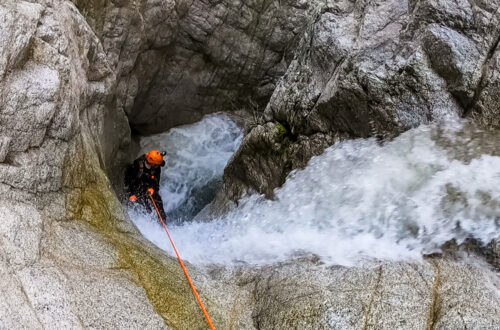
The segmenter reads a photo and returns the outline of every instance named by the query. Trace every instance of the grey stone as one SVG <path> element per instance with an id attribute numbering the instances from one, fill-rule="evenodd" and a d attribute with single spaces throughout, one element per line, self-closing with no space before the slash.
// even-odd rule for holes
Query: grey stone
<path id="1" fill-rule="evenodd" d="M 0 163 L 5 161 L 5 159 L 7 156 L 9 150 L 10 142 L 11 139 L 7 137 L 0 137 Z"/>
<path id="2" fill-rule="evenodd" d="M 449 118 L 470 117 L 483 126 L 493 128 L 498 127 L 498 100 L 494 91 L 498 84 L 497 51 L 500 15 L 497 2 L 443 1 L 398 1 L 388 0 L 375 3 L 363 1 L 326 3 L 307 27 L 295 49 L 293 59 L 277 85 L 264 111 L 263 118 L 268 122 L 276 121 L 287 127 L 296 141 L 319 133 L 344 138 L 366 137 L 391 138 L 412 127 Z M 274 161 L 257 163 L 246 169 L 247 160 L 243 160 L 244 155 L 252 153 L 256 159 L 264 157 L 267 150 L 256 152 L 253 146 L 259 143 L 258 134 L 263 142 L 268 140 L 267 134 L 255 127 L 251 142 L 245 140 L 228 168 L 240 167 L 226 172 L 224 190 L 219 196 L 228 196 L 234 203 L 247 191 L 256 191 L 267 195 L 285 182 L 268 173 L 278 173 L 281 177 L 297 167 L 284 167 L 286 146 L 274 154 Z M 323 142 L 324 147 L 338 139 Z M 305 153 L 311 156 L 322 151 L 320 147 L 315 153 Z M 240 173 L 247 173 L 243 179 Z M 225 204 L 219 200 L 218 205 Z"/>
<path id="3" fill-rule="evenodd" d="M 304 167 L 309 159 L 340 139 L 371 136 L 392 137 L 409 128 L 446 117 L 470 116 L 487 127 L 498 127 L 498 18 L 498 1 L 301 1 L 175 1 L 171 0 L 111 1 L 73 1 L 87 18 L 89 25 L 74 5 L 67 0 L 0 1 L 0 243 L 0 328 L 156 328 L 197 329 L 207 326 L 176 261 L 146 242 L 127 218 L 110 184 L 118 182 L 131 138 L 126 113 L 135 128 L 147 134 L 201 118 L 203 114 L 223 109 L 246 108 L 258 114 L 246 124 L 249 132 L 226 170 L 224 189 L 215 202 L 214 212 L 221 210 L 252 190 L 270 195 L 292 169 Z M 355 267 L 326 266 L 316 257 L 269 266 L 236 268 L 187 266 L 217 328 L 262 329 L 380 328 L 499 328 L 500 322 L 498 274 L 490 268 L 498 261 L 497 241 L 491 243 L 490 265 L 483 262 L 480 256 L 427 258 L 421 263 L 366 261 Z M 494 141 L 486 147 L 496 150 Z"/>
<path id="4" fill-rule="evenodd" d="M 117 73 L 116 101 L 119 108 L 126 112 L 133 128 L 139 132 L 148 134 L 200 119 L 206 113 L 223 110 L 252 109 L 258 112 L 263 109 L 264 122 L 278 122 L 287 127 L 295 138 L 306 139 L 317 132 L 329 136 L 390 138 L 412 127 L 450 117 L 471 116 L 486 126 L 495 127 L 498 115 L 494 90 L 496 83 L 495 55 L 498 42 L 498 2 L 455 0 L 409 1 L 384 0 L 376 3 L 364 1 L 256 1 L 248 3 L 237 1 L 208 2 L 204 1 L 140 1 L 137 6 L 128 1 L 118 2 L 85 1 L 73 0 L 90 22 L 102 41 L 111 66 Z M 273 182 L 266 186 L 249 172 L 243 180 L 227 175 L 225 180 L 231 188 L 224 192 L 235 202 L 244 192 L 253 190 L 270 195 L 269 191 L 283 183 L 282 174 L 296 167 L 286 168 L 277 154 L 275 164 L 263 162 L 268 170 L 261 168 L 251 169 L 253 173 L 277 173 L 266 178 Z M 252 146 L 244 143 L 242 147 L 251 150 Z M 234 188 L 241 183 L 247 187 Z M 243 168 L 232 173 L 247 171 Z"/>
<path id="5" fill-rule="evenodd" d="M 380 329 L 397 328 L 408 329 L 439 328 L 476 328 L 493 329 L 500 324 L 498 305 L 499 298 L 495 291 L 495 285 L 498 285 L 498 276 L 483 265 L 441 260 L 430 259 L 422 264 L 394 263 L 367 263 L 363 266 L 347 267 L 328 267 L 308 262 L 298 261 L 259 270 L 259 275 L 253 279 L 255 284 L 256 306 L 252 315 L 256 328 L 273 329 L 301 328 L 306 329 L 352 329 L 369 328 Z"/>
<path id="6" fill-rule="evenodd" d="M 42 234 L 42 220 L 39 212 L 32 205 L 21 203 L 10 203 L 0 202 L 0 231 L 3 237 L 2 243 L 3 251 L 3 255 L 11 266 L 18 267 L 26 265 L 31 265 L 38 261 L 40 253 L 40 242 Z"/>
<path id="7" fill-rule="evenodd" d="M 437 73 L 445 79 L 449 91 L 465 106 L 471 101 L 480 78 L 479 61 L 479 53 L 474 45 L 470 40 L 454 30 L 434 24 L 429 26 L 423 40 L 423 46 L 430 59 L 432 67 Z"/>
<path id="8" fill-rule="evenodd" d="M 143 133 L 159 132 L 175 126 L 199 120 L 205 114 L 223 110 L 231 110 L 246 104 L 251 100 L 263 106 L 269 98 L 277 81 L 286 68 L 286 63 L 295 42 L 310 20 L 310 15 L 322 1 L 286 0 L 280 1 L 226 1 L 142 0 L 138 2 L 92 1 L 72 0 L 87 18 L 101 39 L 113 69 L 117 72 L 117 78 L 120 86 L 117 95 L 117 102 L 127 114 L 133 128 Z"/>
<path id="9" fill-rule="evenodd" d="M 0 261 L 0 275 L 2 280 L 0 282 L 0 295 L 3 297 L 0 300 L 0 329 L 6 329 L 23 328 L 30 329 L 41 328 L 42 324 L 39 319 L 17 276 L 12 271 L 3 257 L 3 252 L 1 247 L 0 250 L 1 254 Z"/>
<path id="10" fill-rule="evenodd" d="M 108 60 L 99 41 L 73 4 L 67 1 L 46 0 L 35 3 L 24 1 L 1 1 L 0 6 L 0 39 L 2 44 L 0 66 L 0 127 L 2 162 L 0 166 L 0 271 L 2 278 L 0 289 L 0 328 L 94 328 L 115 327 L 158 328 L 165 327 L 165 320 L 154 308 L 134 271 L 118 269 L 124 266 L 118 249 L 102 231 L 114 221 L 113 212 L 122 223 L 127 222 L 104 171 L 112 171 L 124 161 L 119 158 L 130 139 L 126 116 L 111 104 L 116 78 L 109 68 Z M 102 209 L 95 207 L 78 207 L 79 212 L 72 212 L 73 198 L 77 200 L 77 205 L 88 203 L 82 196 L 93 185 L 96 191 L 108 192 L 93 198 L 102 199 Z M 134 237 L 138 232 L 129 224 L 118 224 L 114 230 L 128 237 Z M 109 218 L 101 219 L 101 227 L 87 223 L 88 214 L 95 215 L 95 211 L 104 212 Z M 84 150 L 92 150 L 87 158 Z M 107 206 L 107 199 L 115 201 Z"/>
<path id="11" fill-rule="evenodd" d="M 65 290 L 66 283 L 66 279 L 59 269 L 54 268 L 40 267 L 30 267 L 18 272 L 18 276 L 25 292 L 32 305 L 34 310 L 44 327 L 84 329 L 82 324 L 68 302 L 71 300 L 70 293 Z"/>

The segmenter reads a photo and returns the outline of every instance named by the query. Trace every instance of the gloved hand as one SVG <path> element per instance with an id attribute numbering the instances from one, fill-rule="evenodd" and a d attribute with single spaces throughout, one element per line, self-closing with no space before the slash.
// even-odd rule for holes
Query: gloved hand
<path id="1" fill-rule="evenodd" d="M 152 188 L 148 188 L 147 191 L 150 196 L 152 196 L 154 193 L 154 189 Z"/>
<path id="2" fill-rule="evenodd" d="M 137 197 L 134 195 L 133 195 L 129 197 L 129 201 L 136 203 L 135 202 L 137 201 Z"/>

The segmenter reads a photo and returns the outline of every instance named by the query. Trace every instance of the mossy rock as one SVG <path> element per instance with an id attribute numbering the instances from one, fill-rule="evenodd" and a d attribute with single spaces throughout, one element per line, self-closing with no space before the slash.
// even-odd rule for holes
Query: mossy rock
<path id="1" fill-rule="evenodd" d="M 276 128 L 278 132 L 278 136 L 281 138 L 282 138 L 289 133 L 285 126 L 278 122 L 275 122 L 275 128 Z"/>
<path id="2" fill-rule="evenodd" d="M 103 240 L 113 247 L 117 253 L 118 268 L 128 271 L 132 279 L 138 286 L 142 287 L 155 310 L 164 320 L 169 327 L 176 329 L 203 329 L 208 326 L 181 269 L 176 260 L 167 256 L 140 236 L 133 226 L 127 223 L 122 206 L 116 197 L 103 170 L 99 166 L 97 156 L 88 150 L 92 150 L 82 142 L 75 149 L 72 158 L 66 162 L 65 170 L 66 200 L 66 207 L 69 219 L 84 222 L 101 235 Z M 216 324 L 223 325 L 224 319 L 213 303 L 206 297 L 202 297 Z"/>

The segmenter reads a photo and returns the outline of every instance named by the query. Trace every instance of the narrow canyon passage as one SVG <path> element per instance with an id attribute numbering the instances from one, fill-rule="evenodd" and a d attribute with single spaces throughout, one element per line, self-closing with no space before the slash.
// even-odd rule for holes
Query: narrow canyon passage
<path id="1" fill-rule="evenodd" d="M 346 0 L 214 0 L 0 0 L 0 278 L 0 329 L 78 329 L 82 328 L 203 329 L 207 324 L 167 240 L 154 215 L 123 207 L 122 174 L 130 158 L 154 148 L 168 151 L 161 187 L 169 229 L 217 329 L 500 329 L 500 47 L 500 0 Z"/>

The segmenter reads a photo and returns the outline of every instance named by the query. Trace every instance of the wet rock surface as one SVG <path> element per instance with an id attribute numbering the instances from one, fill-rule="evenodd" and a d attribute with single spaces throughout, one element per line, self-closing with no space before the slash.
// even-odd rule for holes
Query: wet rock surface
<path id="1" fill-rule="evenodd" d="M 252 192 L 262 193 L 268 198 L 272 198 L 274 188 L 281 186 L 285 181 L 288 174 L 291 170 L 304 167 L 312 156 L 319 155 L 326 148 L 341 139 L 344 135 L 317 133 L 310 136 L 294 136 L 289 129 L 278 122 L 270 122 L 252 129 L 242 142 L 243 147 L 238 150 L 224 171 L 226 179 L 220 192 L 213 203 L 209 208 L 216 210 L 224 207 L 228 200 L 237 201 L 240 197 Z M 251 190 L 247 190 L 250 185 Z"/>
<path id="2" fill-rule="evenodd" d="M 126 113 L 134 131 L 149 134 L 194 121 L 211 112 L 247 109 L 255 119 L 250 127 L 255 129 L 251 138 L 246 139 L 225 177 L 225 189 L 218 199 L 221 203 L 236 202 L 243 194 L 255 191 L 270 196 L 292 169 L 299 168 L 312 156 L 320 153 L 328 146 L 342 138 L 370 137 L 391 138 L 408 129 L 419 125 L 451 118 L 471 117 L 483 126 L 498 128 L 498 103 L 494 91 L 498 82 L 497 47 L 500 36 L 498 2 L 470 1 L 330 1 L 221 1 L 145 0 L 137 1 L 74 1 L 101 39 L 111 67 L 117 76 L 116 105 Z M 285 139 L 280 148 L 261 148 L 272 134 L 267 126 L 277 122 L 286 129 L 291 140 Z M 289 149 L 306 150 L 293 160 Z M 249 154 L 255 155 L 251 165 L 242 160 Z"/>
<path id="3" fill-rule="evenodd" d="M 252 284 L 254 288 L 253 293 L 257 302 L 252 316 L 257 329 L 287 329 L 291 328 L 312 329 L 324 328 L 333 329 L 382 329 L 393 328 L 414 329 L 477 328 L 492 329 L 498 326 L 499 322 L 498 296 L 495 291 L 499 284 L 497 274 L 488 270 L 482 265 L 428 258 L 422 264 L 392 263 L 367 263 L 361 267 L 327 267 L 307 262 L 300 262 L 262 269 Z"/>
<path id="4" fill-rule="evenodd" d="M 316 257 L 299 258 L 293 261 L 262 267 L 237 267 L 231 270 L 214 266 L 205 269 L 210 281 L 217 282 L 222 288 L 236 284 L 238 289 L 233 297 L 233 307 L 226 313 L 231 316 L 229 323 L 232 327 L 240 329 L 384 329 L 391 328 L 414 329 L 432 329 L 465 328 L 494 329 L 500 324 L 499 311 L 499 298 L 496 292 L 500 284 L 498 275 L 482 262 L 476 260 L 462 261 L 430 256 L 418 263 L 366 261 L 363 265 L 348 267 L 323 265 Z"/>
<path id="5" fill-rule="evenodd" d="M 123 160 L 130 134 L 126 117 L 113 103 L 115 76 L 110 68 L 100 42 L 72 3 L 65 1 L 1 1 L 0 6 L 0 39 L 2 44 L 0 66 L 0 145 L 2 160 L 0 165 L 0 272 L 2 279 L 0 286 L 0 328 L 7 328 L 144 328 L 197 328 L 205 321 L 195 313 L 197 306 L 192 300 L 176 261 L 161 254 L 143 239 L 125 216 L 105 173 L 115 171 Z"/>
<path id="6" fill-rule="evenodd" d="M 206 325 L 176 262 L 145 241 L 126 218 L 110 184 L 126 156 L 130 135 L 127 116 L 135 130 L 150 133 L 199 119 L 205 113 L 254 103 L 263 112 L 226 170 L 224 194 L 217 200 L 222 206 L 253 190 L 271 196 L 274 188 L 280 186 L 290 170 L 305 166 L 309 158 L 342 138 L 375 136 L 391 137 L 413 126 L 446 117 L 470 116 L 483 125 L 498 129 L 498 65 L 499 13 L 497 1 L 339 1 L 171 1 L 79 1 L 47 0 L 27 1 L 3 0 L 0 4 L 0 236 L 0 326 L 7 328 L 151 328 L 198 329 Z M 473 256 L 471 262 L 431 257 L 421 264 L 368 262 L 361 267 L 328 267 L 307 260 L 253 269 L 215 270 L 187 265 L 218 328 L 256 329 L 323 328 L 496 328 L 500 325 L 499 276 L 490 266 L 498 262 L 498 243 L 492 242 L 489 266 Z"/>
<path id="7" fill-rule="evenodd" d="M 60 1 L 3 1 L 0 5 L 0 38 L 2 42 L 0 98 L 0 127 L 2 155 L 0 166 L 0 271 L 2 275 L 1 305 L 0 310 L 1 328 L 79 328 L 120 326 L 163 327 L 163 319 L 156 313 L 145 292 L 126 271 L 120 269 L 117 252 L 79 216 L 70 215 L 66 197 L 77 196 L 89 183 L 86 174 L 94 172 L 104 178 L 104 170 L 117 166 L 122 138 L 127 139 L 127 130 L 122 130 L 121 136 L 115 136 L 106 147 L 102 142 L 108 129 L 105 119 L 113 120 L 112 125 L 127 127 L 126 117 L 109 106 L 108 102 L 114 77 L 106 62 L 100 43 L 72 3 Z M 73 170 L 78 161 L 83 161 L 88 171 L 78 173 Z M 94 152 L 91 158 L 81 157 L 85 150 Z M 109 181 L 103 180 L 104 185 L 100 188 L 109 191 Z M 109 154 L 104 154 L 100 148 L 106 148 Z"/>
<path id="8" fill-rule="evenodd" d="M 498 103 L 494 91 L 498 83 L 497 63 L 500 15 L 498 2 L 464 1 L 387 1 L 382 2 L 354 1 L 327 2 L 321 5 L 312 17 L 294 51 L 294 56 L 284 75 L 279 81 L 263 113 L 263 117 L 246 139 L 225 173 L 225 188 L 218 198 L 235 200 L 253 190 L 270 196 L 272 190 L 285 182 L 267 173 L 278 173 L 283 176 L 299 166 L 285 167 L 283 161 L 289 148 L 284 142 L 281 148 L 269 148 L 259 152 L 258 147 L 270 139 L 266 123 L 279 122 L 295 138 L 288 143 L 303 151 L 305 158 L 321 153 L 324 148 L 340 138 L 377 137 L 383 139 L 391 138 L 410 128 L 451 118 L 471 118 L 483 127 L 498 129 Z M 328 137 L 321 142 L 305 147 L 299 143 L 318 134 Z M 252 166 L 243 160 L 248 153 L 253 155 Z"/>

